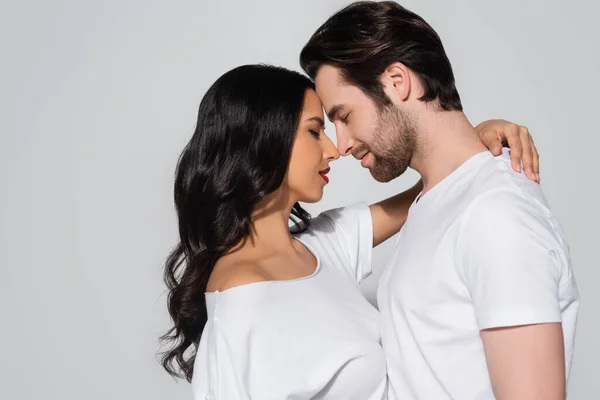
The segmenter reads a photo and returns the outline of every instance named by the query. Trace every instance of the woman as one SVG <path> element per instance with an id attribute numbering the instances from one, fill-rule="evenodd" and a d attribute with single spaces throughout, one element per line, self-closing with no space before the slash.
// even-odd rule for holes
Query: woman
<path id="1" fill-rule="evenodd" d="M 380 340 L 378 311 L 362 296 L 359 284 L 370 272 L 371 248 L 399 231 L 410 205 L 420 190 L 420 186 L 371 206 L 362 203 L 326 212 L 311 220 L 298 202 L 318 202 L 328 181 L 329 164 L 339 157 L 339 152 L 324 132 L 323 111 L 311 81 L 300 74 L 276 67 L 251 65 L 237 68 L 223 75 L 209 90 L 201 102 L 196 131 L 180 157 L 175 185 L 175 200 L 179 221 L 180 242 L 167 260 L 165 277 L 169 290 L 169 310 L 175 325 L 164 338 L 174 346 L 164 354 L 163 365 L 173 375 L 180 374 L 192 382 L 195 399 L 380 399 L 385 398 L 386 366 Z M 288 222 L 291 217 L 294 223 L 291 234 Z"/>

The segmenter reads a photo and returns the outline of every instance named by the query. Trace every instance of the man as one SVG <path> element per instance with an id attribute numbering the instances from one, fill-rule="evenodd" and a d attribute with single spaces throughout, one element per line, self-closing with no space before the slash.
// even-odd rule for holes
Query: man
<path id="1" fill-rule="evenodd" d="M 387 358 L 390 399 L 408 400 L 477 399 L 564 399 L 571 362 L 578 303 L 578 293 L 570 263 L 568 246 L 561 228 L 549 208 L 538 184 L 513 171 L 506 155 L 495 158 L 485 149 L 463 111 L 452 70 L 438 34 L 420 17 L 393 2 L 356 2 L 335 14 L 318 29 L 301 53 L 302 68 L 313 78 L 329 119 L 335 124 L 340 154 L 355 156 L 378 182 L 391 181 L 410 167 L 421 173 L 424 186 L 398 239 L 394 256 L 382 274 L 377 298 L 382 316 L 382 339 Z"/>

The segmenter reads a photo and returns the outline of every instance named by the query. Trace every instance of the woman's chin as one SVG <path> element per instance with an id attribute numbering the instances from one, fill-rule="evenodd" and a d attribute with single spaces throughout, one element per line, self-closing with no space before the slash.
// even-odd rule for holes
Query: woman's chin
<path id="1" fill-rule="evenodd" d="M 303 203 L 316 203 L 320 201 L 323 197 L 324 193 L 323 189 L 320 189 L 320 190 L 314 193 L 306 194 L 302 199 L 298 200 Z"/>

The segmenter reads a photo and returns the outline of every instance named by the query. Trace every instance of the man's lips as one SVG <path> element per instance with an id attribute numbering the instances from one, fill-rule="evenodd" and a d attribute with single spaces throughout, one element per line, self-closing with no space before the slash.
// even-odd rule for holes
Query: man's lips
<path id="1" fill-rule="evenodd" d="M 368 160 L 372 157 L 369 157 L 370 151 L 367 149 L 356 149 L 358 150 L 352 153 L 352 154 L 354 158 L 360 161 L 361 161 L 361 166 L 366 169 L 367 165 Z"/>
<path id="2" fill-rule="evenodd" d="M 358 160 L 362 160 L 369 152 L 368 150 L 360 153 L 353 153 L 354 158 Z"/>
<path id="3" fill-rule="evenodd" d="M 361 166 L 365 168 L 367 167 L 367 164 L 370 158 L 372 158 L 368 156 L 372 153 L 368 152 L 367 152 L 360 158 L 361 162 Z"/>

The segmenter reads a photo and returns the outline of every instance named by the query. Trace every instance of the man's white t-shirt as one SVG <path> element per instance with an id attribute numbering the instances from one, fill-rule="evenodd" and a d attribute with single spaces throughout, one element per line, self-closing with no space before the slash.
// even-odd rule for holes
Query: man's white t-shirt
<path id="1" fill-rule="evenodd" d="M 495 158 L 489 151 L 475 155 L 414 203 L 410 209 L 408 219 L 399 236 L 394 256 L 382 273 L 378 295 L 382 324 L 382 339 L 387 361 L 389 384 L 389 400 L 481 400 L 494 398 L 488 373 L 480 331 L 489 328 L 541 323 L 562 322 L 564 336 L 567 378 L 571 367 L 578 302 L 578 292 L 572 272 L 568 246 L 562 229 L 550 210 L 539 185 L 512 170 L 507 152 Z"/>
<path id="2" fill-rule="evenodd" d="M 360 203 L 354 206 L 328 211 L 313 220 L 307 232 L 295 235 L 316 257 L 318 264 L 316 271 L 310 276 L 297 280 L 257 282 L 218 292 L 206 294 L 208 321 L 203 332 L 195 361 L 192 383 L 194 399 L 245 400 L 323 399 L 358 400 L 381 400 L 385 398 L 387 385 L 385 358 L 381 344 L 379 312 L 363 297 L 358 283 L 370 274 L 373 234 L 371 214 L 368 205 Z"/>

